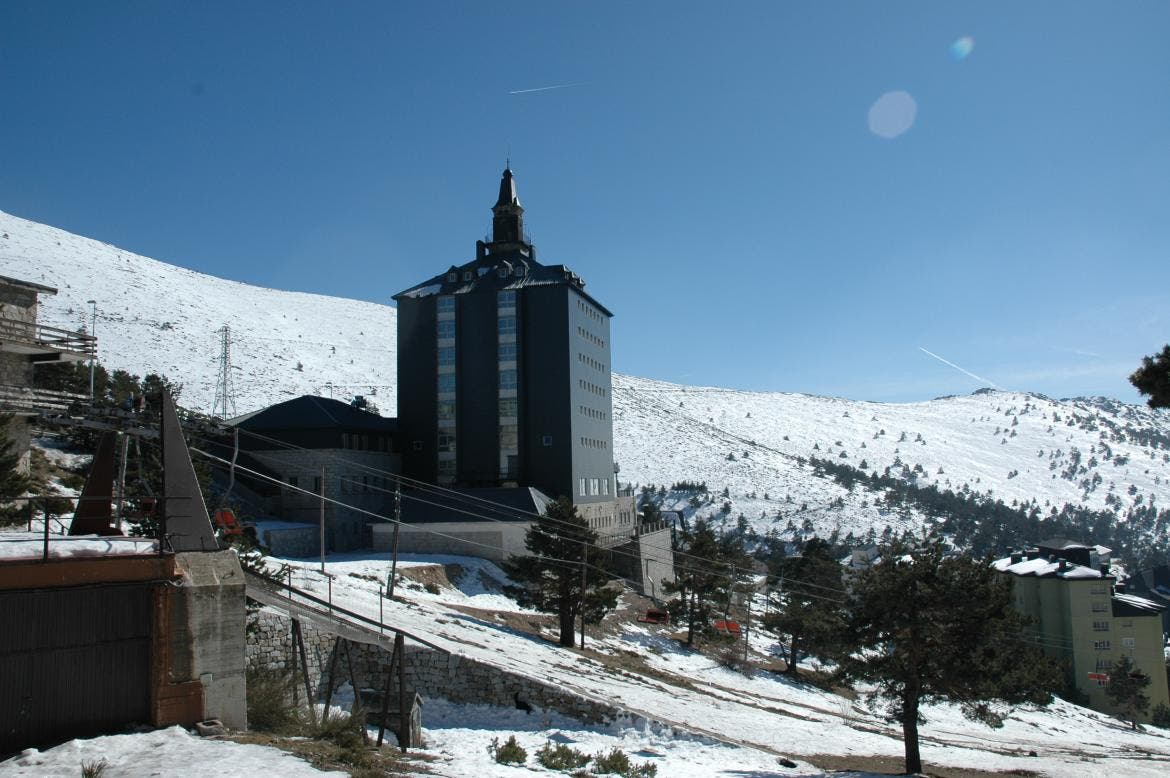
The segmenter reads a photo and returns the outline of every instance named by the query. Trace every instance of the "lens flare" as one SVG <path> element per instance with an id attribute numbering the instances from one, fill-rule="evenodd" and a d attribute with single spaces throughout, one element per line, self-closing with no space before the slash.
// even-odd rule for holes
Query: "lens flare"
<path id="1" fill-rule="evenodd" d="M 973 51 L 975 44 L 974 39 L 970 36 L 962 36 L 954 41 L 950 46 L 950 53 L 953 59 L 957 61 L 961 61 L 967 58 Z"/>
<path id="2" fill-rule="evenodd" d="M 904 91 L 892 91 L 884 94 L 873 103 L 868 112 L 868 125 L 871 132 L 880 137 L 888 139 L 896 138 L 910 129 L 915 121 L 917 110 L 916 102 L 911 95 Z"/>

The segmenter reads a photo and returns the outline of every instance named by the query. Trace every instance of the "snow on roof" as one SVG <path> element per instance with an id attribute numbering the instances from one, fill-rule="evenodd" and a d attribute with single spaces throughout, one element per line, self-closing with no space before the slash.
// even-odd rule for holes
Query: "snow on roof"
<path id="1" fill-rule="evenodd" d="M 1158 613 L 1165 609 L 1164 605 L 1155 602 L 1138 596 L 1126 594 L 1115 594 L 1112 598 L 1115 604 L 1119 604 L 1143 612 L 1154 613 Z"/>
<path id="2" fill-rule="evenodd" d="M 1066 579 L 1091 579 L 1105 577 L 1099 570 L 1065 562 L 1065 568 L 1062 572 L 1059 560 L 1054 562 L 1042 557 L 1022 561 L 1013 564 L 1010 556 L 993 562 L 993 566 L 999 571 L 1021 576 L 1032 576 L 1041 577 L 1054 575 Z"/>
<path id="3" fill-rule="evenodd" d="M 105 537 L 94 535 L 70 536 L 51 535 L 49 541 L 49 556 L 54 559 L 65 558 L 150 555 L 157 553 L 157 543 L 154 539 L 131 537 Z M 43 536 L 25 532 L 2 532 L 0 536 L 0 562 L 41 559 L 43 555 Z"/>

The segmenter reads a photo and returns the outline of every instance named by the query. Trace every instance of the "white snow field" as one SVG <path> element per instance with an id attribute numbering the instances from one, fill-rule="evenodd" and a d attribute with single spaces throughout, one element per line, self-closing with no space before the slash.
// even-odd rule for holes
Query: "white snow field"
<path id="1" fill-rule="evenodd" d="M 873 403 L 789 393 L 751 392 L 711 387 L 693 387 L 617 374 L 613 375 L 614 449 L 623 482 L 669 484 L 682 480 L 705 481 L 715 496 L 727 487 L 732 518 L 742 512 L 759 532 L 809 519 L 818 534 L 897 530 L 919 526 L 924 518 L 915 511 L 896 511 L 877 505 L 879 496 L 859 489 L 851 493 L 797 460 L 816 457 L 896 474 L 906 465 L 914 482 L 987 494 L 1010 504 L 1035 502 L 1043 513 L 1071 504 L 1123 514 L 1135 506 L 1170 505 L 1170 416 L 1139 406 L 1098 398 L 1059 401 L 1022 393 L 997 391 L 904 404 Z M 345 398 L 367 394 L 386 416 L 396 413 L 396 309 L 386 305 L 256 287 L 183 269 L 0 211 L 0 274 L 57 287 L 59 295 L 42 297 L 41 321 L 71 330 L 89 326 L 89 298 L 99 301 L 96 330 L 102 364 L 141 375 L 157 371 L 183 384 L 182 405 L 209 412 L 214 402 L 220 326 L 231 326 L 235 405 L 240 414 L 308 392 Z M 699 512 L 715 513 L 721 498 Z"/>
<path id="2" fill-rule="evenodd" d="M 32 748 L 0 764 L 0 776 L 37 776 L 41 778 L 75 778 L 80 775 L 82 766 L 97 763 L 104 759 L 108 765 L 102 778 L 147 778 L 153 776 L 184 778 L 191 776 L 232 778 L 250 776 L 281 776 L 285 778 L 308 778 L 312 776 L 345 774 L 318 770 L 302 760 L 276 748 L 200 738 L 177 726 L 146 733 L 110 735 L 91 739 L 71 741 L 43 752 Z"/>
<path id="3" fill-rule="evenodd" d="M 411 556 L 399 560 L 399 570 L 426 564 L 460 565 L 467 585 L 432 593 L 408 581 L 396 591 L 406 602 L 382 601 L 385 622 L 424 636 L 439 647 L 542 681 L 550 681 L 590 699 L 616 704 L 630 712 L 629 720 L 618 723 L 618 731 L 667 732 L 671 727 L 745 749 L 744 760 L 755 761 L 755 751 L 806 763 L 819 755 L 903 757 L 900 728 L 887 722 L 866 704 L 762 671 L 751 677 L 727 668 L 708 656 L 682 648 L 666 628 L 633 623 L 602 639 L 586 637 L 587 653 L 559 649 L 551 632 L 538 639 L 506 625 L 499 611 L 520 612 L 512 601 L 484 589 L 483 580 L 503 580 L 502 572 L 489 563 L 472 558 Z M 926 706 L 921 748 L 924 764 L 1003 772 L 1024 770 L 1057 777 L 1097 769 L 1112 775 L 1164 775 L 1170 768 L 1170 731 L 1153 729 L 1140 733 L 1109 717 L 1059 701 L 1046 710 L 1023 706 L 1010 715 L 1003 729 L 990 729 L 966 720 L 955 706 Z M 334 603 L 376 619 L 379 613 L 378 583 L 386 579 L 391 557 L 384 555 L 330 557 L 326 564 Z M 273 559 L 293 566 L 293 586 L 327 597 L 328 584 L 315 559 Z M 642 672 L 626 663 L 619 673 L 589 653 L 621 654 L 644 661 L 651 671 Z M 757 659 L 771 655 L 775 640 L 759 630 L 749 638 Z M 543 725 L 521 745 L 541 744 L 550 727 Z M 512 730 L 500 725 L 480 739 L 484 748 L 494 734 L 504 739 Z M 424 709 L 424 729 L 438 725 L 429 706 Z M 728 763 L 722 772 L 696 773 L 707 775 L 736 775 L 734 769 L 744 769 Z M 452 736 L 436 733 L 436 743 Z"/>

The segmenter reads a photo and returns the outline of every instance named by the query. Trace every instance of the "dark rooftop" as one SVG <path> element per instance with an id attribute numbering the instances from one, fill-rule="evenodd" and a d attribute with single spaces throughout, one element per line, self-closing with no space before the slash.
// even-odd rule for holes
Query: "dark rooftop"
<path id="1" fill-rule="evenodd" d="M 310 395 L 305 395 L 229 420 L 228 424 L 248 431 L 259 432 L 295 429 L 339 429 L 393 433 L 397 431 L 397 419 L 384 417 L 362 410 L 342 401 Z"/>

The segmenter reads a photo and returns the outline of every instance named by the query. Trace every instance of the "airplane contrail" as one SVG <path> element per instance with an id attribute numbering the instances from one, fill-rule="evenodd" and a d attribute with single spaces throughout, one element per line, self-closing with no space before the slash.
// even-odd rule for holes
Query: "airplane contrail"
<path id="1" fill-rule="evenodd" d="M 918 347 L 921 351 L 943 363 L 956 369 L 968 376 L 973 378 L 998 390 L 1003 390 L 998 385 L 969 371 L 922 347 Z"/>
<path id="2" fill-rule="evenodd" d="M 569 83 L 535 88 L 515 90 L 508 92 L 509 95 L 546 91 L 584 85 L 585 82 L 575 82 L 573 83 Z"/>

